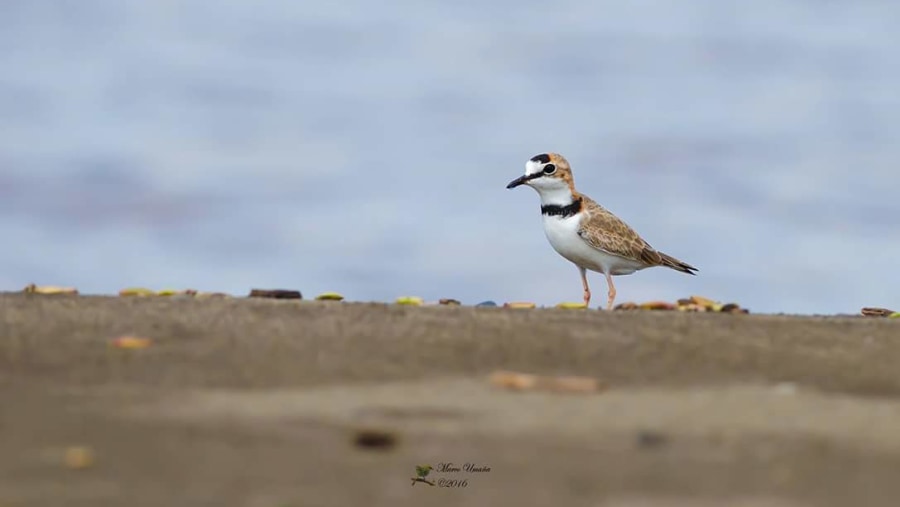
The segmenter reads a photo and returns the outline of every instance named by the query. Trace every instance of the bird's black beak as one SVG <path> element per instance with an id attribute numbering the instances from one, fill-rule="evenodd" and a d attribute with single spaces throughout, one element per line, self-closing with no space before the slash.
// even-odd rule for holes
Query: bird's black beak
<path id="1" fill-rule="evenodd" d="M 524 175 L 512 181 L 507 185 L 506 189 L 511 189 L 521 185 L 534 178 L 540 175 L 540 173 L 536 173 L 535 175 Z"/>

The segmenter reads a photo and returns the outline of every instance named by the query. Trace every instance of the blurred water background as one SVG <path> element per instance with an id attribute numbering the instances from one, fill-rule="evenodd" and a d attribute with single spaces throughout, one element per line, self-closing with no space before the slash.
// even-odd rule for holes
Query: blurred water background
<path id="1" fill-rule="evenodd" d="M 542 232 L 537 193 L 503 188 L 534 154 L 555 150 L 570 159 L 580 189 L 630 223 L 655 247 L 699 267 L 697 278 L 658 268 L 617 279 L 618 301 L 679 298 L 693 293 L 740 303 L 756 312 L 851 313 L 866 305 L 900 307 L 900 202 L 900 3 L 890 0 L 629 1 L 433 0 L 236 1 L 41 0 L 0 2 L 0 290 L 17 290 L 30 283 L 77 286 L 83 293 L 113 293 L 126 286 L 177 287 L 245 294 L 253 287 L 299 288 L 307 296 L 337 290 L 351 300 L 392 300 L 399 295 L 458 298 L 464 302 L 528 300 L 543 304 L 581 300 L 578 270 L 551 250 Z M 603 276 L 591 275 L 596 304 L 606 302 Z"/>

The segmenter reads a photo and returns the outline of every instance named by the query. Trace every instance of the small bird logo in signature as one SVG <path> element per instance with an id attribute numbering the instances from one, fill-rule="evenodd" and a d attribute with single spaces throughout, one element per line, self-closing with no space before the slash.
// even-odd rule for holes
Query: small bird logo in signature
<path id="1" fill-rule="evenodd" d="M 435 485 L 433 481 L 428 480 L 427 477 L 434 468 L 430 465 L 416 465 L 416 477 L 412 477 L 412 487 L 418 482 L 422 482 L 427 484 L 431 486 Z"/>

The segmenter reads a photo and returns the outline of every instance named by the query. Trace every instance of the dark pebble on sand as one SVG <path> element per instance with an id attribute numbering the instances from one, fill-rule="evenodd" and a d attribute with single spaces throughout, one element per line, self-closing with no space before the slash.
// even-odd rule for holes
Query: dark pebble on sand
<path id="1" fill-rule="evenodd" d="M 357 431 L 354 438 L 354 445 L 367 450 L 386 450 L 395 446 L 397 439 L 394 434 L 386 431 L 369 429 Z"/>
<path id="2" fill-rule="evenodd" d="M 667 436 L 660 432 L 648 430 L 643 430 L 638 432 L 636 439 L 637 446 L 644 449 L 651 449 L 660 447 L 669 442 Z"/>
<path id="3" fill-rule="evenodd" d="M 733 303 L 729 303 L 722 306 L 720 312 L 725 313 L 743 313 L 745 314 L 750 312 L 746 309 L 741 308 L 738 304 Z"/>
<path id="4" fill-rule="evenodd" d="M 300 291 L 295 290 L 273 289 L 252 289 L 248 297 L 250 297 L 280 299 L 302 299 L 302 295 Z"/>

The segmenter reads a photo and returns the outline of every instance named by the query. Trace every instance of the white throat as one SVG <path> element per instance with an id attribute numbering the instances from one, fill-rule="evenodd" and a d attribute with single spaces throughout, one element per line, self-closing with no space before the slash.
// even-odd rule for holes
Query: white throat
<path id="1" fill-rule="evenodd" d="M 558 186 L 540 188 L 534 187 L 537 192 L 539 193 L 542 205 L 553 205 L 566 206 L 571 204 L 574 200 L 568 185 L 564 185 Z"/>

